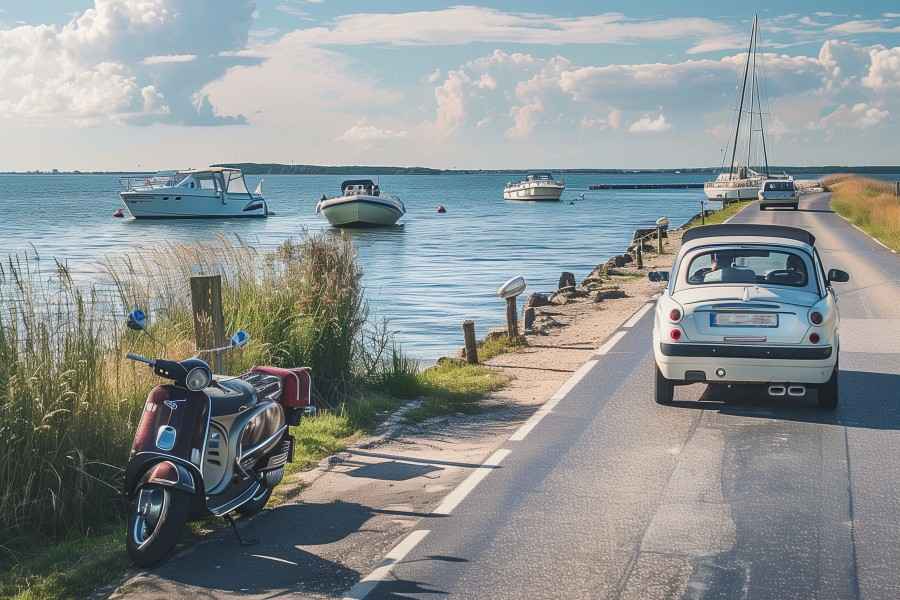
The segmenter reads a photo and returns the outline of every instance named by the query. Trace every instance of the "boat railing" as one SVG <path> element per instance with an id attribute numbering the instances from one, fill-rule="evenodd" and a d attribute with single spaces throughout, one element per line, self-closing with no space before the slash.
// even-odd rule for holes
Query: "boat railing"
<path id="1" fill-rule="evenodd" d="M 148 175 L 144 176 L 134 176 L 120 177 L 120 186 L 126 191 L 138 189 L 144 189 L 168 187 L 172 187 L 176 185 L 177 179 L 175 175 Z"/>

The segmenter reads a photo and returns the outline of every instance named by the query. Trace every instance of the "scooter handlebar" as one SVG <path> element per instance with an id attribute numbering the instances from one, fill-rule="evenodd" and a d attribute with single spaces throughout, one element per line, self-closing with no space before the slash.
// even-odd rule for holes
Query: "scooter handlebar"
<path id="1" fill-rule="evenodd" d="M 145 357 L 141 355 L 129 352 L 126 356 L 128 359 L 136 361 L 145 363 L 149 365 L 152 365 L 154 361 Z"/>

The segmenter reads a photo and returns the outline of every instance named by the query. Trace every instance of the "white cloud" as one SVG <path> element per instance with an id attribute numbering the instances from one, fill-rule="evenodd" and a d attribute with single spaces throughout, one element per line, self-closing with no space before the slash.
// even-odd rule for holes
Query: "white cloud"
<path id="1" fill-rule="evenodd" d="M 544 110 L 543 103 L 539 100 L 535 100 L 526 104 L 512 107 L 511 113 L 514 123 L 512 127 L 507 130 L 507 136 L 512 139 L 523 139 L 529 137 L 536 126 L 541 114 Z"/>
<path id="2" fill-rule="evenodd" d="M 880 124 L 886 120 L 891 115 L 888 111 L 863 103 L 858 103 L 852 106 L 841 105 L 831 113 L 819 120 L 819 127 L 829 129 L 837 127 L 856 128 L 861 129 L 870 128 Z"/>
<path id="3" fill-rule="evenodd" d="M 592 128 L 601 130 L 612 129 L 619 129 L 622 124 L 622 120 L 623 116 L 621 111 L 617 109 L 612 109 L 605 118 L 601 118 L 586 116 L 582 119 L 580 123 L 583 128 Z"/>
<path id="4" fill-rule="evenodd" d="M 870 50 L 871 65 L 868 74 L 863 80 L 864 85 L 877 91 L 881 91 L 900 88 L 900 47 L 888 48 L 876 48 Z"/>
<path id="5" fill-rule="evenodd" d="M 96 0 L 94 6 L 80 13 L 64 26 L 26 25 L 0 31 L 0 79 L 5 83 L 0 89 L 0 116 L 28 119 L 33 122 L 57 119 L 77 119 L 80 123 L 119 122 L 146 123 L 158 121 L 187 124 L 221 124 L 241 122 L 242 118 L 221 119 L 207 101 L 197 98 L 197 92 L 206 82 L 216 79 L 231 65 L 246 60 L 219 56 L 223 52 L 242 48 L 246 43 L 253 3 L 249 0 Z"/>
<path id="6" fill-rule="evenodd" d="M 142 64 L 148 65 L 172 63 L 178 63 L 191 62 L 197 59 L 197 55 L 193 54 L 181 54 L 177 55 L 168 55 L 150 56 L 143 59 Z"/>
<path id="7" fill-rule="evenodd" d="M 885 20 L 852 20 L 829 27 L 826 31 L 833 33 L 849 35 L 871 33 L 900 33 L 900 26 L 889 26 Z"/>
<path id="8" fill-rule="evenodd" d="M 441 69 L 437 68 L 429 74 L 425 80 L 429 83 L 436 83 L 440 79 L 442 74 Z"/>
<path id="9" fill-rule="evenodd" d="M 404 130 L 393 130 L 385 128 L 381 128 L 368 124 L 364 122 L 360 122 L 349 128 L 337 138 L 337 141 L 371 143 L 389 140 L 406 138 L 409 133 Z"/>
<path id="10" fill-rule="evenodd" d="M 708 18 L 678 18 L 651 20 L 630 19 L 619 13 L 612 13 L 575 17 L 557 17 L 546 14 L 501 11 L 497 9 L 475 6 L 454 6 L 447 9 L 398 13 L 358 13 L 338 17 L 333 27 L 319 27 L 305 30 L 308 42 L 323 45 L 354 45 L 377 44 L 406 45 L 456 45 L 476 42 L 538 44 L 613 44 L 634 43 L 647 40 L 702 39 L 713 36 L 722 36 L 729 32 L 729 27 Z"/>
<path id="11" fill-rule="evenodd" d="M 632 133 L 658 133 L 665 132 L 671 129 L 671 124 L 669 123 L 661 112 L 655 119 L 650 115 L 646 115 L 634 122 L 629 126 L 628 131 Z"/>

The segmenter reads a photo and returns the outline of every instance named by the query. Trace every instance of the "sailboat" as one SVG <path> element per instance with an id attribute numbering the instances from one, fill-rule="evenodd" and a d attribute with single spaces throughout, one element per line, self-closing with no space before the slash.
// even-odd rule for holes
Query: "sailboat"
<path id="1" fill-rule="evenodd" d="M 762 106 L 760 98 L 759 81 L 757 74 L 757 52 L 759 27 L 758 16 L 755 15 L 743 75 L 743 80 L 729 168 L 725 171 L 721 172 L 714 181 L 704 182 L 704 191 L 708 199 L 726 201 L 756 199 L 759 191 L 764 181 L 775 179 L 790 179 L 787 175 L 774 175 L 770 173 L 766 145 Z M 747 164 L 739 165 L 737 156 L 744 108 L 749 94 L 749 119 L 747 141 Z M 754 132 L 759 134 L 764 165 L 762 173 L 751 168 Z M 758 127 L 754 130 L 754 118 Z"/>

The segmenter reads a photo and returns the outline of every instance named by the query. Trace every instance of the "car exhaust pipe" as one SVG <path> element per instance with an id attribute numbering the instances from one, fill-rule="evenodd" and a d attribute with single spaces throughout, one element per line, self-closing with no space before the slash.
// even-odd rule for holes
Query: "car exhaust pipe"
<path id="1" fill-rule="evenodd" d="M 787 390 L 785 386 L 781 385 L 770 385 L 768 388 L 768 392 L 770 396 L 785 396 Z"/>
<path id="2" fill-rule="evenodd" d="M 806 390 L 805 386 L 799 385 L 792 385 L 787 388 L 787 392 L 789 396 L 796 397 L 801 397 L 806 395 Z"/>

